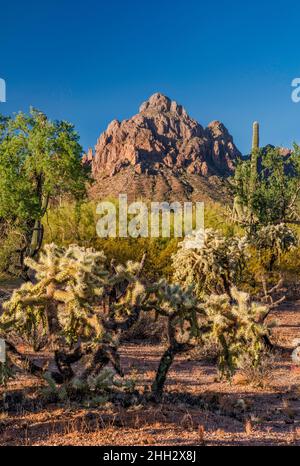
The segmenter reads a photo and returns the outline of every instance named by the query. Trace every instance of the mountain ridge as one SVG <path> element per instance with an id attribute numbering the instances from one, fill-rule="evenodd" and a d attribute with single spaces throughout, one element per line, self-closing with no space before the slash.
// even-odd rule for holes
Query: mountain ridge
<path id="1" fill-rule="evenodd" d="M 128 193 L 128 197 L 135 198 L 145 197 L 155 200 L 201 200 L 206 197 L 215 200 L 224 196 L 221 179 L 233 174 L 235 165 L 241 154 L 235 145 L 232 137 L 224 125 L 216 119 L 205 128 L 190 116 L 182 106 L 160 93 L 156 93 L 141 105 L 138 113 L 129 119 L 121 121 L 113 120 L 99 137 L 95 149 L 95 155 L 90 151 L 83 160 L 91 163 L 95 182 L 89 191 L 93 198 L 114 197 L 121 193 Z"/>

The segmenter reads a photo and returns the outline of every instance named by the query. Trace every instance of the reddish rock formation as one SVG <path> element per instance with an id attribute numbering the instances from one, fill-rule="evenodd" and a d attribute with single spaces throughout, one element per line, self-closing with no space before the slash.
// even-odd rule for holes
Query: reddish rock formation
<path id="1" fill-rule="evenodd" d="M 146 197 L 152 199 L 180 200 L 222 196 L 219 177 L 229 176 L 233 171 L 235 162 L 241 155 L 234 144 L 231 136 L 222 123 L 213 120 L 205 129 L 196 121 L 190 117 L 182 107 L 162 94 L 157 93 L 141 105 L 139 113 L 130 119 L 120 122 L 116 120 L 112 121 L 106 130 L 100 137 L 95 147 L 95 155 L 92 162 L 92 171 L 96 182 L 91 189 L 91 194 L 96 197 L 116 196 L 120 193 L 125 192 L 132 198 Z"/>
<path id="2" fill-rule="evenodd" d="M 84 154 L 83 153 L 82 159 L 82 163 L 85 164 L 91 164 L 93 161 L 93 149 L 91 148 L 89 148 L 88 152 Z"/>

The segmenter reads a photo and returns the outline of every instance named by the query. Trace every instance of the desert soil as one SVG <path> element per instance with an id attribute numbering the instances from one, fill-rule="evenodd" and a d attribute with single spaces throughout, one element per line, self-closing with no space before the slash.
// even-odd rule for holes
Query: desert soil
<path id="1" fill-rule="evenodd" d="M 293 338 L 300 337 L 300 301 L 285 303 L 271 313 L 270 319 L 276 320 L 278 325 L 274 332 L 274 341 L 284 349 L 276 353 L 274 364 L 263 387 L 254 387 L 247 383 L 243 374 L 238 373 L 231 383 L 218 380 L 215 366 L 210 362 L 178 357 L 175 362 L 169 375 L 165 397 L 160 404 L 149 403 L 133 405 L 127 408 L 109 403 L 97 406 L 84 406 L 73 403 L 45 404 L 40 399 L 39 391 L 41 382 L 33 377 L 22 376 L 10 382 L 7 391 L 7 403 L 0 413 L 0 445 L 168 445 L 172 446 L 193 445 L 300 445 L 300 367 L 295 366 L 291 359 L 291 347 Z M 122 364 L 127 374 L 136 374 L 141 391 L 151 384 L 163 349 L 163 345 L 135 344 L 127 344 L 122 347 Z M 23 393 L 23 397 L 18 399 L 19 393 Z"/>

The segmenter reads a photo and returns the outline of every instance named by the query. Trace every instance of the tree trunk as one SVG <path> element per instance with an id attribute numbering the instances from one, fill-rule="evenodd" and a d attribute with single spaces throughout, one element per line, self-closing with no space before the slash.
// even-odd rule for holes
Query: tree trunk
<path id="1" fill-rule="evenodd" d="M 162 357 L 160 361 L 155 380 L 152 386 L 152 393 L 156 399 L 161 398 L 166 380 L 168 372 L 174 360 L 176 353 L 175 348 L 169 347 L 165 352 Z"/>
<path id="2" fill-rule="evenodd" d="M 193 348 L 191 344 L 185 343 L 178 343 L 176 339 L 176 320 L 175 316 L 169 318 L 168 327 L 169 347 L 164 353 L 160 361 L 155 380 L 152 386 L 151 392 L 155 400 L 159 400 L 162 396 L 168 372 L 173 362 L 176 355 L 187 351 Z"/>

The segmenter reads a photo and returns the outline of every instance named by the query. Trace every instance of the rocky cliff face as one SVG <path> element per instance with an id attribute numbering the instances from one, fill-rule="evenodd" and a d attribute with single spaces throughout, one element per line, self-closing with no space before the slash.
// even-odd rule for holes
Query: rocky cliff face
<path id="1" fill-rule="evenodd" d="M 231 136 L 222 123 L 214 121 L 204 128 L 187 114 L 183 107 L 162 94 L 157 93 L 141 105 L 139 113 L 130 119 L 120 122 L 116 120 L 112 121 L 105 132 L 101 135 L 95 147 L 95 155 L 92 162 L 92 171 L 96 182 L 91 190 L 91 194 L 95 197 L 116 196 L 122 192 L 127 192 L 130 197 L 137 198 L 146 197 L 150 199 L 174 199 L 179 200 L 201 198 L 206 194 L 210 197 L 214 197 L 209 194 L 210 189 L 214 191 L 214 184 L 220 185 L 218 178 L 230 175 L 233 171 L 235 162 L 241 155 L 234 144 Z"/>

